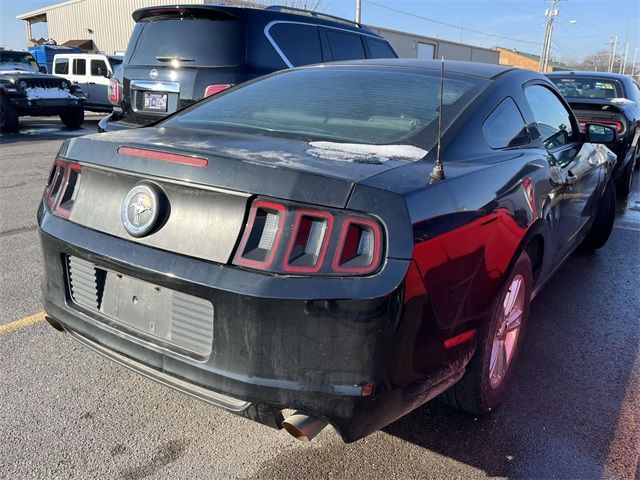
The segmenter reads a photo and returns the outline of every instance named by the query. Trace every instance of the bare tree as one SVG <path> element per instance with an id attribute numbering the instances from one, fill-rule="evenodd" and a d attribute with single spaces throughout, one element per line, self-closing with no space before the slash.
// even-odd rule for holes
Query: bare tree
<path id="1" fill-rule="evenodd" d="M 584 70 L 595 71 L 593 70 L 602 71 L 607 71 L 609 67 L 610 57 L 610 52 L 606 50 L 602 50 L 586 56 L 584 60 L 577 65 L 580 69 Z M 619 60 L 614 61 L 614 70 L 615 72 L 619 65 Z"/>

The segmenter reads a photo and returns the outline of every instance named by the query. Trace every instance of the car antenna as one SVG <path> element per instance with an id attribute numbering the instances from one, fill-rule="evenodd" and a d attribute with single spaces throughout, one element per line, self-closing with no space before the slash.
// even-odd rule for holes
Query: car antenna
<path id="1" fill-rule="evenodd" d="M 444 167 L 441 158 L 442 123 L 444 86 L 444 55 L 441 58 L 440 85 L 439 105 L 438 128 L 438 139 L 435 164 L 430 174 L 430 184 L 440 181 L 445 179 Z"/>

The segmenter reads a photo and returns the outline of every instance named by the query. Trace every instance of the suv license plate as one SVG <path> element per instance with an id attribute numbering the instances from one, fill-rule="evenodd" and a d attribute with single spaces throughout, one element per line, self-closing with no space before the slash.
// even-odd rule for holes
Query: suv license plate
<path id="1" fill-rule="evenodd" d="M 144 102 L 144 109 L 146 110 L 166 112 L 167 110 L 167 95 L 165 94 L 154 93 L 148 92 L 144 92 L 143 96 Z"/>

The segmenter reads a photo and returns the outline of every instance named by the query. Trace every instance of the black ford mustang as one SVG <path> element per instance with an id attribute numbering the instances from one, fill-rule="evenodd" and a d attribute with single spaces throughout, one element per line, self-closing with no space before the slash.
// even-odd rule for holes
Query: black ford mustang
<path id="1" fill-rule="evenodd" d="M 589 124 L 583 134 L 569 107 L 547 79 L 531 72 L 501 66 L 447 62 L 442 75 L 439 62 L 378 60 L 299 68 L 255 80 L 187 108 L 151 127 L 70 139 L 60 148 L 38 214 L 45 263 L 44 298 L 48 321 L 95 351 L 153 379 L 241 415 L 309 440 L 329 422 L 349 442 L 375 431 L 440 394 L 453 405 L 475 413 L 486 413 L 503 402 L 523 335 L 531 299 L 576 247 L 599 248 L 605 244 L 613 224 L 616 197 L 610 176 L 616 157 L 599 143 L 613 140 L 613 128 Z"/>

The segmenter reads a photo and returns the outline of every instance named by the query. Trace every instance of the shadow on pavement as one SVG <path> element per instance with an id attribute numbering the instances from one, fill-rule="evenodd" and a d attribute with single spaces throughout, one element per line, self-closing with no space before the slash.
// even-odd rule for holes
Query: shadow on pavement
<path id="1" fill-rule="evenodd" d="M 20 118 L 19 131 L 14 133 L 0 133 L 0 144 L 4 145 L 22 142 L 58 139 L 62 140 L 73 137 L 97 133 L 98 122 L 103 116 L 87 115 L 81 128 L 77 129 L 66 128 L 57 117 L 24 117 Z"/>

